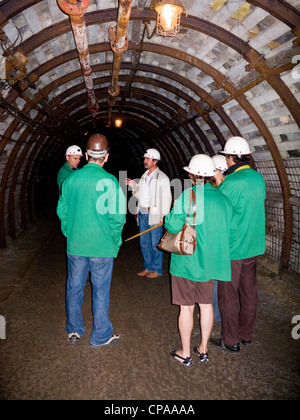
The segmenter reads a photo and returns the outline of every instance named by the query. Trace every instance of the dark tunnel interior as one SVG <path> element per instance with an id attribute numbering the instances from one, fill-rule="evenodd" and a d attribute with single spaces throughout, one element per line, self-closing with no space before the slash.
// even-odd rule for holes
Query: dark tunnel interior
<path id="1" fill-rule="evenodd" d="M 110 157 L 104 169 L 118 177 L 123 171 L 131 178 L 139 178 L 143 172 L 143 154 L 147 148 L 156 147 L 162 155 L 160 167 L 170 178 L 182 181 L 185 177 L 183 169 L 193 155 L 201 153 L 214 156 L 231 136 L 242 136 L 249 142 L 253 155 L 252 166 L 264 176 L 267 189 L 266 211 L 267 221 L 266 257 L 278 266 L 279 272 L 290 270 L 300 273 L 299 213 L 300 185 L 299 163 L 300 159 L 299 128 L 300 124 L 299 85 L 300 29 L 300 6 L 298 0 L 250 0 L 246 2 L 231 0 L 192 0 L 186 3 L 175 30 L 168 33 L 160 32 L 155 8 L 156 0 L 121 0 L 117 2 L 97 0 L 72 1 L 56 0 L 1 0 L 0 5 L 1 90 L 0 95 L 0 248 L 4 249 L 43 214 L 55 209 L 58 197 L 56 175 L 65 160 L 64 154 L 68 146 L 76 143 L 84 150 L 86 137 L 96 131 L 106 135 L 110 143 Z M 122 127 L 117 128 L 114 121 L 123 119 Z"/>
<path id="2" fill-rule="evenodd" d="M 300 0 L 170 0 L 176 11 L 175 24 L 165 21 L 163 27 L 157 6 L 169 0 L 0 0 L 0 400 L 35 399 L 96 399 L 99 406 L 106 404 L 107 414 L 138 399 L 145 410 L 148 399 L 151 409 L 137 413 L 145 416 L 171 399 L 175 407 L 182 400 L 198 409 L 197 416 L 203 415 L 202 399 L 300 400 L 299 352 L 300 336 Z M 161 156 L 158 166 L 171 180 L 172 203 L 191 182 L 184 168 L 197 153 L 212 157 L 222 150 L 228 139 L 238 136 L 246 140 L 251 150 L 250 166 L 258 172 L 249 171 L 266 186 L 266 197 L 254 229 L 255 240 L 247 241 L 256 245 L 265 214 L 265 251 L 257 260 L 258 302 L 253 343 L 245 346 L 239 331 L 241 350 L 238 357 L 209 344 L 210 364 L 200 363 L 196 352 L 191 351 L 194 365 L 187 369 L 170 357 L 170 349 L 180 349 L 179 308 L 172 303 L 171 253 L 163 253 L 163 273 L 141 274 L 143 259 L 136 220 L 136 198 L 124 182 L 126 177 L 138 180 L 145 172 L 143 153 L 150 148 L 158 149 Z M 127 199 L 127 213 L 112 277 L 110 312 L 115 332 L 121 336 L 119 346 L 92 350 L 89 342 L 93 324 L 92 302 L 93 288 L 90 274 L 84 286 L 83 312 L 86 330 L 77 347 L 70 345 L 66 336 L 66 296 L 68 269 L 67 242 L 56 210 L 59 198 L 57 174 L 66 161 L 65 152 L 70 145 L 78 145 L 84 153 L 87 140 L 92 133 L 104 134 L 109 142 L 109 158 L 103 168 L 117 178 Z M 202 259 L 206 262 L 218 255 L 220 260 L 207 264 L 219 269 L 224 251 L 230 240 L 220 237 L 218 254 L 215 245 L 221 222 L 217 220 L 211 224 L 208 236 L 214 240 L 211 252 L 203 247 L 194 267 Z M 76 226 L 77 242 L 87 251 L 95 224 L 82 205 Z M 201 308 L 195 306 L 191 348 L 201 340 Z M 222 324 L 214 319 L 211 338 L 222 337 Z M 6 322 L 7 337 L 3 340 L 3 318 Z M 95 242 L 106 250 L 97 232 Z M 79 168 L 87 164 L 83 155 Z"/>

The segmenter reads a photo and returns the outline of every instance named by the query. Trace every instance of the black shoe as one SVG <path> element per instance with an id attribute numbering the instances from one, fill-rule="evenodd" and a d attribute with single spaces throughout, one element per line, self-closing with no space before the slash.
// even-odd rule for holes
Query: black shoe
<path id="1" fill-rule="evenodd" d="M 220 349 L 228 351 L 235 354 L 239 352 L 240 350 L 239 342 L 231 346 L 225 344 L 222 339 L 217 339 L 211 338 L 210 341 L 214 346 Z"/>
<path id="2" fill-rule="evenodd" d="M 194 352 L 198 355 L 201 363 L 207 363 L 209 362 L 208 353 L 200 353 L 198 350 L 196 345 L 194 348 Z"/>
<path id="3" fill-rule="evenodd" d="M 249 345 L 251 345 L 251 341 L 247 341 L 247 340 L 240 339 L 241 343 L 246 346 Z"/>
<path id="4" fill-rule="evenodd" d="M 170 355 L 182 364 L 187 367 L 191 366 L 192 364 L 192 358 L 190 357 L 184 358 L 177 354 L 175 350 L 171 350 L 170 353 Z"/>

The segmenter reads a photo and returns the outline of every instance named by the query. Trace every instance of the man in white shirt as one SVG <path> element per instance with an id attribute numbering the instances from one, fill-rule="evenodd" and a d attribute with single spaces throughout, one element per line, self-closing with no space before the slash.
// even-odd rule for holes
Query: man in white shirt
<path id="1" fill-rule="evenodd" d="M 138 200 L 138 220 L 140 233 L 158 224 L 162 225 L 140 236 L 140 242 L 141 250 L 144 260 L 144 270 L 138 273 L 139 276 L 145 276 L 149 278 L 156 278 L 162 275 L 163 271 L 162 267 L 163 259 L 163 253 L 156 248 L 162 235 L 163 227 L 163 217 L 170 212 L 172 198 L 170 186 L 170 181 L 166 174 L 159 169 L 157 164 L 160 159 L 160 154 L 158 150 L 154 149 L 148 149 L 144 155 L 144 166 L 147 170 L 143 175 L 139 183 L 127 178 L 125 184 L 133 188 L 133 194 Z"/>

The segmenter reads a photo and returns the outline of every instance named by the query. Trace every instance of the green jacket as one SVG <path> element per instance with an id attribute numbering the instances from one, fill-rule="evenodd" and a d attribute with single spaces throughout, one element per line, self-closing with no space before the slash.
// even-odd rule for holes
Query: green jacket
<path id="1" fill-rule="evenodd" d="M 90 162 L 82 168 L 73 172 L 64 182 L 62 188 L 62 194 L 59 199 L 57 209 L 57 213 L 61 221 L 61 228 L 63 233 L 67 238 L 67 253 L 73 255 L 92 257 L 116 257 L 122 242 L 121 235 L 126 218 L 126 204 L 124 195 L 116 178 L 98 165 Z"/>
<path id="2" fill-rule="evenodd" d="M 234 212 L 234 216 L 236 220 L 238 231 L 238 236 L 233 247 L 232 252 L 231 259 L 236 260 L 248 258 L 263 254 L 265 250 L 265 205 L 264 205 L 266 194 L 265 183 L 262 175 L 256 171 L 250 168 L 241 168 L 231 174 L 227 175 L 225 179 L 218 189 L 229 198 L 233 206 Z"/>
<path id="3" fill-rule="evenodd" d="M 224 195 L 207 183 L 203 186 L 196 186 L 192 187 L 195 192 L 196 197 L 197 217 L 196 223 L 197 241 L 197 246 L 194 254 L 190 256 L 171 254 L 170 273 L 175 276 L 182 277 L 193 281 L 206 282 L 212 279 L 227 281 L 231 281 L 230 245 L 234 241 L 236 234 L 236 230 L 234 226 L 232 206 L 230 202 Z M 170 214 L 165 216 L 165 221 L 164 226 L 172 233 L 176 233 L 181 230 L 187 216 L 189 204 L 190 188 L 185 190 L 177 200 Z M 192 215 L 188 220 L 192 225 Z"/>
<path id="4" fill-rule="evenodd" d="M 57 176 L 57 180 L 59 192 L 59 195 L 61 195 L 62 189 L 62 184 L 67 177 L 71 174 L 72 174 L 74 170 L 72 169 L 66 161 L 63 166 L 59 169 Z"/>

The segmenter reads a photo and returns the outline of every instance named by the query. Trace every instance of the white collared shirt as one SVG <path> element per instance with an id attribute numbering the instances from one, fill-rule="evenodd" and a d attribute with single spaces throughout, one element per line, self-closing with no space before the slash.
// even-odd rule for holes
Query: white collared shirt
<path id="1" fill-rule="evenodd" d="M 156 169 L 148 175 L 149 169 L 147 172 L 144 177 L 144 181 L 140 192 L 140 199 L 139 203 L 140 207 L 142 207 L 146 208 L 150 207 L 150 188 L 151 182 L 153 179 L 155 172 L 156 174 L 157 169 Z"/>

